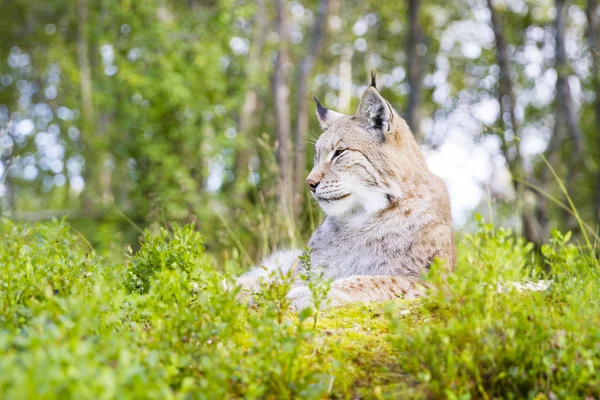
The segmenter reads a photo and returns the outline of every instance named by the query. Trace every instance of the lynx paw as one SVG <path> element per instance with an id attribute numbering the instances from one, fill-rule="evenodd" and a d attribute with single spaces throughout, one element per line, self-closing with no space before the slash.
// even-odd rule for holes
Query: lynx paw
<path id="1" fill-rule="evenodd" d="M 258 277 L 254 276 L 242 276 L 237 278 L 235 284 L 241 288 L 237 296 L 237 300 L 250 306 L 254 306 L 256 302 L 254 298 L 254 295 L 259 292 L 261 287 L 260 282 Z"/>
<path id="2" fill-rule="evenodd" d="M 245 292 L 255 293 L 259 291 L 261 287 L 260 282 L 260 278 L 255 276 L 244 275 L 236 279 L 236 285 L 240 287 L 244 293 Z"/>
<path id="3" fill-rule="evenodd" d="M 312 295 L 309 289 L 305 286 L 299 286 L 291 289 L 287 295 L 287 298 L 291 300 L 290 309 L 293 311 L 298 312 L 303 310 L 307 308 L 313 308 Z"/>

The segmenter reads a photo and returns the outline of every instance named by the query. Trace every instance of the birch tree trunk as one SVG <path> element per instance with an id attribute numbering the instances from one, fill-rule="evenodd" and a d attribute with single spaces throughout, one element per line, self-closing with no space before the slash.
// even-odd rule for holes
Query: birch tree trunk
<path id="1" fill-rule="evenodd" d="M 9 174 L 12 163 L 14 157 L 9 157 L 3 164 L 4 170 L 0 177 L 0 186 L 4 185 L 4 196 L 0 198 L 0 216 L 9 217 L 9 218 L 13 217 L 14 213 L 14 194 L 13 192 L 14 188 L 11 181 Z M 0 129 L 0 135 L 4 133 Z"/>
<path id="2" fill-rule="evenodd" d="M 581 164 L 582 154 L 583 136 L 578 124 L 577 116 L 575 112 L 569 82 L 568 84 L 569 70 L 566 53 L 564 37 L 565 19 L 564 6 L 566 5 L 564 0 L 555 0 L 556 14 L 555 24 L 556 54 L 555 66 L 557 73 L 556 91 L 557 93 L 557 113 L 562 114 L 562 119 L 572 143 L 572 147 L 566 182 L 566 188 L 571 193 L 578 170 L 577 165 Z"/>
<path id="3" fill-rule="evenodd" d="M 347 114 L 351 112 L 350 109 L 352 90 L 352 61 L 354 53 L 354 49 L 351 45 L 347 45 L 342 50 L 339 66 L 339 72 L 340 88 L 337 108 L 339 112 Z"/>
<path id="4" fill-rule="evenodd" d="M 92 151 L 95 147 L 94 133 L 95 115 L 92 96 L 93 92 L 89 52 L 88 21 L 88 5 L 87 0 L 77 0 L 76 6 L 77 24 L 77 55 L 80 83 L 80 90 L 82 117 L 81 122 L 82 137 L 87 149 L 85 155 L 86 166 L 84 172 L 84 177 L 86 188 L 82 196 L 84 209 L 89 212 L 92 210 L 94 193 L 92 183 L 97 172 L 99 161 L 102 158 Z"/>
<path id="5" fill-rule="evenodd" d="M 239 145 L 234 166 L 234 171 L 237 183 L 235 187 L 238 195 L 247 187 L 247 181 L 249 174 L 249 163 L 252 156 L 256 154 L 254 131 L 258 123 L 257 113 L 259 105 L 259 82 L 261 77 L 264 76 L 263 62 L 261 62 L 264 58 L 264 46 L 267 33 L 267 15 L 266 11 L 265 0 L 256 0 L 257 5 L 256 9 L 250 53 L 248 59 L 246 75 L 247 87 L 239 119 L 238 134 L 242 139 Z"/>
<path id="6" fill-rule="evenodd" d="M 339 0 L 330 0 L 329 22 L 330 28 L 330 35 L 332 42 L 340 43 L 342 47 L 338 66 L 339 86 L 338 100 L 336 106 L 336 111 L 347 114 L 351 113 L 350 107 L 352 94 L 352 61 L 354 54 L 354 48 L 352 42 L 348 43 L 348 38 L 344 36 L 342 18 L 342 9 L 343 3 Z"/>
<path id="7" fill-rule="evenodd" d="M 413 133 L 418 140 L 422 139 L 419 127 L 419 111 L 421 106 L 422 88 L 423 60 L 418 53 L 417 46 L 422 43 L 422 35 L 419 18 L 420 0 L 408 0 L 409 16 L 409 27 L 407 47 L 408 61 L 408 82 L 410 86 L 410 90 L 406 114 L 407 118 L 406 120 Z"/>
<path id="8" fill-rule="evenodd" d="M 600 155 L 600 72 L 599 68 L 600 62 L 600 51 L 599 40 L 600 18 L 597 13 L 598 7 L 597 0 L 588 0 L 586 8 L 586 12 L 588 23 L 588 39 L 589 47 L 592 57 L 592 80 L 594 91 L 596 95 L 594 106 L 596 125 L 596 133 L 598 149 L 596 154 Z M 597 173 L 593 198 L 594 213 L 596 218 L 596 224 L 600 224 L 600 168 Z"/>
<path id="9" fill-rule="evenodd" d="M 80 89 L 81 101 L 83 116 L 83 127 L 87 134 L 92 129 L 95 121 L 92 94 L 92 85 L 91 70 L 89 58 L 88 18 L 88 7 L 87 0 L 77 0 L 76 10 L 78 27 L 77 34 L 77 53 L 80 76 Z"/>
<path id="10" fill-rule="evenodd" d="M 507 44 L 499 17 L 491 0 L 486 0 L 490 11 L 491 21 L 496 43 L 496 57 L 500 72 L 499 81 L 499 100 L 501 111 L 501 117 L 504 133 L 500 135 L 502 151 L 507 163 L 518 202 L 521 203 L 521 216 L 524 236 L 529 241 L 539 246 L 546 241 L 546 232 L 540 222 L 540 209 L 534 211 L 537 195 L 519 183 L 518 179 L 523 179 L 524 170 L 520 150 L 520 136 L 514 108 L 516 103 L 511 74 L 509 54 Z M 509 142 L 507 138 L 507 131 L 511 131 L 516 139 Z M 528 203 L 529 198 L 533 198 L 533 206 Z M 504 121 L 507 114 L 510 125 Z"/>
<path id="11" fill-rule="evenodd" d="M 554 121 L 555 123 L 547 148 L 544 155 L 548 162 L 552 165 L 557 165 L 560 161 L 560 147 L 564 138 L 562 136 L 559 127 L 561 124 L 561 113 L 556 113 Z M 539 195 L 537 201 L 538 219 L 545 232 L 549 232 L 549 221 L 548 214 L 549 200 L 547 197 Z M 552 177 L 549 169 L 544 165 L 539 174 L 540 178 L 538 186 L 544 190 L 548 191 L 550 179 Z"/>
<path id="12" fill-rule="evenodd" d="M 311 30 L 308 52 L 303 59 L 300 65 L 298 80 L 298 87 L 297 108 L 298 112 L 296 129 L 295 133 L 294 188 L 294 216 L 297 221 L 301 215 L 305 187 L 304 183 L 306 170 L 306 155 L 305 146 L 307 138 L 308 125 L 309 121 L 308 104 L 308 79 L 314 67 L 315 60 L 320 50 L 326 26 L 329 7 L 329 0 L 320 0 L 318 4 L 317 15 Z"/>
<path id="13" fill-rule="evenodd" d="M 280 181 L 279 203 L 281 214 L 289 219 L 293 216 L 292 202 L 293 196 L 292 186 L 293 182 L 292 147 L 290 118 L 288 70 L 289 58 L 289 31 L 286 0 L 275 0 L 276 12 L 276 28 L 279 38 L 278 50 L 275 62 L 273 82 L 273 96 L 275 116 L 275 126 L 277 141 L 277 160 L 279 169 Z"/>

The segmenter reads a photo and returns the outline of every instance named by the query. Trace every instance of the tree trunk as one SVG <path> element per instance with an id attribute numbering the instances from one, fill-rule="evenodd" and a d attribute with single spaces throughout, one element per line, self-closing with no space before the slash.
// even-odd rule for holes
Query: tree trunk
<path id="1" fill-rule="evenodd" d="M 556 93 L 557 91 L 557 113 L 562 113 L 562 119 L 565 124 L 568 133 L 573 145 L 567 174 L 566 185 L 567 190 L 571 193 L 575 183 L 576 173 L 578 172 L 577 165 L 581 164 L 582 156 L 583 135 L 579 128 L 576 114 L 574 109 L 572 97 L 568 81 L 569 71 L 565 47 L 564 34 L 565 16 L 564 12 L 565 0 L 555 0 L 556 14 L 555 24 L 556 54 L 555 68 L 557 72 Z"/>
<path id="2" fill-rule="evenodd" d="M 600 73 L 599 69 L 600 59 L 599 31 L 600 27 L 600 18 L 597 13 L 598 7 L 597 0 L 588 0 L 586 10 L 588 22 L 588 38 L 589 48 L 593 59 L 592 66 L 592 80 L 594 91 L 596 95 L 594 106 L 596 123 L 596 134 L 599 147 L 597 150 L 600 158 Z M 596 224 L 600 225 L 600 168 L 597 174 L 593 198 L 594 212 L 596 219 Z"/>
<path id="3" fill-rule="evenodd" d="M 77 53 L 80 76 L 80 92 L 81 98 L 83 127 L 87 133 L 93 128 L 94 122 L 94 110 L 92 96 L 92 85 L 91 70 L 89 58 L 88 19 L 88 7 L 87 0 L 77 0 L 77 21 L 78 25 L 77 38 Z"/>
<path id="4" fill-rule="evenodd" d="M 93 136 L 95 116 L 92 96 L 93 92 L 89 52 L 88 21 L 88 4 L 87 0 L 77 0 L 76 6 L 77 22 L 77 55 L 80 80 L 80 91 L 82 116 L 81 135 L 86 148 L 85 156 L 86 160 L 86 164 L 84 172 L 84 179 L 87 187 L 82 196 L 84 209 L 90 211 L 93 207 L 93 199 L 94 195 L 91 189 L 98 162 L 103 157 L 95 155 L 95 141 Z"/>
<path id="5" fill-rule="evenodd" d="M 552 165 L 558 165 L 560 158 L 560 148 L 564 139 L 561 134 L 560 128 L 561 122 L 561 113 L 556 113 L 554 121 L 555 122 L 552 135 L 550 138 L 547 148 L 545 151 L 545 159 Z M 539 196 L 537 201 L 538 219 L 545 232 L 549 232 L 549 222 L 548 215 L 549 199 L 544 196 Z M 538 186 L 548 192 L 549 182 L 552 177 L 549 168 L 544 164 L 540 174 L 540 180 Z"/>
<path id="6" fill-rule="evenodd" d="M 521 203 L 521 216 L 524 236 L 529 241 L 539 246 L 546 241 L 546 233 L 540 223 L 540 210 L 534 210 L 528 203 L 529 197 L 538 198 L 536 194 L 523 186 L 517 179 L 522 177 L 524 171 L 519 147 L 520 141 L 518 126 L 514 110 L 515 104 L 515 96 L 512 83 L 509 54 L 501 22 L 491 0 L 486 0 L 490 11 L 491 21 L 497 48 L 496 58 L 500 70 L 499 83 L 499 101 L 501 109 L 501 119 L 505 133 L 500 136 L 502 150 L 512 177 L 513 186 L 517 197 L 517 201 Z M 516 139 L 508 142 L 506 135 L 509 127 Z M 504 117 L 507 113 L 510 124 L 508 127 Z"/>
<path id="7" fill-rule="evenodd" d="M 298 80 L 297 121 L 295 136 L 294 185 L 294 214 L 295 220 L 299 219 L 301 214 L 305 188 L 304 184 L 306 169 L 306 154 L 305 147 L 309 121 L 308 104 L 308 79 L 313 69 L 316 57 L 319 53 L 326 26 L 327 18 L 329 7 L 329 0 L 320 0 L 318 4 L 317 15 L 311 31 L 308 51 L 300 65 Z"/>
<path id="8" fill-rule="evenodd" d="M 351 45 L 347 45 L 342 50 L 339 66 L 339 72 L 340 88 L 338 100 L 337 111 L 347 114 L 351 112 L 350 107 L 352 91 L 352 62 L 354 51 L 353 47 Z"/>
<path id="9" fill-rule="evenodd" d="M 108 137 L 107 128 L 113 120 L 111 113 L 102 113 L 98 115 L 96 122 L 95 134 L 98 138 L 94 151 L 100 151 L 100 155 L 99 162 L 95 169 L 98 175 L 99 193 L 99 198 L 105 206 L 114 202 L 113 185 L 113 181 L 114 159 L 111 153 L 105 149 L 110 147 L 110 145 L 106 146 L 104 138 Z"/>
<path id="10" fill-rule="evenodd" d="M 348 44 L 343 32 L 343 24 L 338 24 L 342 14 L 342 8 L 343 4 L 341 0 L 330 0 L 329 5 L 329 18 L 330 34 L 333 41 L 341 43 L 342 47 L 338 66 L 339 86 L 338 100 L 336 106 L 336 111 L 347 114 L 351 113 L 350 107 L 352 94 L 352 61 L 354 53 L 354 48 L 352 43 Z"/>
<path id="11" fill-rule="evenodd" d="M 275 128 L 277 140 L 277 160 L 279 169 L 280 181 L 279 201 L 280 211 L 284 217 L 291 219 L 293 215 L 292 204 L 293 193 L 292 188 L 293 179 L 292 150 L 290 119 L 289 93 L 288 72 L 289 56 L 288 52 L 289 42 L 289 30 L 287 12 L 287 0 L 275 0 L 276 10 L 276 29 L 279 36 L 279 41 L 277 54 L 275 62 L 273 82 L 273 96 L 275 116 Z"/>
<path id="12" fill-rule="evenodd" d="M 259 81 L 264 75 L 263 61 L 264 57 L 264 46 L 267 33 L 267 16 L 265 0 L 256 0 L 257 5 L 250 52 L 248 59 L 246 77 L 247 89 L 244 98 L 244 102 L 241 109 L 238 128 L 238 135 L 243 140 L 240 140 L 234 167 L 234 171 L 237 183 L 235 186 L 238 196 L 247 186 L 247 179 L 249 175 L 249 163 L 252 156 L 256 154 L 254 131 L 257 125 L 257 112 L 259 104 Z"/>
<path id="13" fill-rule="evenodd" d="M 0 186 L 4 186 L 5 192 L 4 196 L 0 198 L 0 216 L 9 217 L 13 217 L 15 208 L 14 201 L 15 197 L 13 192 L 14 188 L 10 179 L 9 172 L 14 156 L 9 158 L 3 163 L 4 169 L 3 173 L 0 177 Z"/>
<path id="14" fill-rule="evenodd" d="M 420 0 L 408 0 L 409 16 L 409 29 L 407 46 L 408 62 L 408 82 L 411 88 L 409 96 L 406 114 L 407 118 L 406 120 L 416 138 L 420 140 L 421 136 L 419 126 L 419 111 L 421 106 L 422 86 L 423 60 L 417 51 L 417 46 L 422 43 L 422 35 L 420 25 L 419 16 Z"/>

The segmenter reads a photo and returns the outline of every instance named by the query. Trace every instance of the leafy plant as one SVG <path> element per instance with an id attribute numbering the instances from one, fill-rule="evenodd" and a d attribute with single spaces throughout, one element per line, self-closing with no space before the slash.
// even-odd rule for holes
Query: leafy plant
<path id="1" fill-rule="evenodd" d="M 552 285 L 542 292 L 502 284 L 509 281 L 523 282 L 544 277 L 543 269 L 529 263 L 531 248 L 520 240 L 515 241 L 508 231 L 492 227 L 481 220 L 480 231 L 465 238 L 460 249 L 461 259 L 454 274 L 447 276 L 435 267 L 428 278 L 432 285 L 430 296 L 416 307 L 416 312 L 403 316 L 389 309 L 394 345 L 400 352 L 399 362 L 409 374 L 417 378 L 422 390 L 435 397 L 456 398 L 532 398 L 539 396 L 565 398 L 574 397 L 599 396 L 600 386 L 596 367 L 600 365 L 599 330 L 589 328 L 598 325 L 600 274 L 592 257 L 582 253 L 574 246 L 567 243 L 570 237 L 554 231 L 552 243 L 544 247 L 543 252 L 552 277 Z M 407 328 L 406 320 L 423 318 L 428 320 L 417 329 Z"/>
<path id="2" fill-rule="evenodd" d="M 332 280 L 331 278 L 326 278 L 322 270 L 318 273 L 314 272 L 310 257 L 311 249 L 307 247 L 299 258 L 304 269 L 304 272 L 301 276 L 308 287 L 312 295 L 312 304 L 314 308 L 313 322 L 313 330 L 316 326 L 320 311 L 326 304 L 328 294 L 331 288 Z"/>
<path id="3" fill-rule="evenodd" d="M 175 223 L 172 233 L 162 227 L 157 235 L 152 235 L 146 230 L 146 238 L 143 245 L 138 252 L 133 255 L 130 248 L 130 263 L 127 271 L 125 284 L 128 289 L 140 293 L 146 293 L 150 288 L 150 279 L 156 272 L 166 268 L 173 270 L 178 269 L 188 273 L 196 269 L 202 262 L 202 257 L 204 250 L 203 239 L 199 233 L 194 231 L 194 224 L 182 228 Z"/>

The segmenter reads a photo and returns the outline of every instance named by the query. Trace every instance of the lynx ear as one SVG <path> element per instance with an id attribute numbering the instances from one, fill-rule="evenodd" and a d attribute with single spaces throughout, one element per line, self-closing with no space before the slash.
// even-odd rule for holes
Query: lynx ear
<path id="1" fill-rule="evenodd" d="M 323 107 L 319 100 L 315 97 L 313 97 L 316 103 L 316 114 L 320 124 L 321 128 L 324 129 L 328 128 L 333 122 L 345 116 L 344 114 L 329 110 L 327 108 Z"/>
<path id="2" fill-rule="evenodd" d="M 355 116 L 358 119 L 366 122 L 369 127 L 376 131 L 381 133 L 384 139 L 383 135 L 391 130 L 392 110 L 389 104 L 381 95 L 373 84 L 364 92 L 357 110 Z"/>

